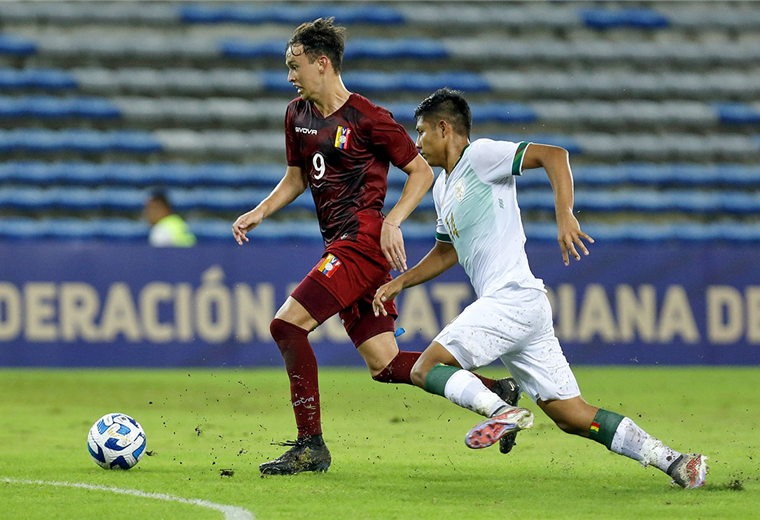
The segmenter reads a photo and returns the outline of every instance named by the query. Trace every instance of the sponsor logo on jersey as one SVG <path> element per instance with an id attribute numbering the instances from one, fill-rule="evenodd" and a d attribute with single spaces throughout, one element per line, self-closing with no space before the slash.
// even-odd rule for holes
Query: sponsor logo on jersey
<path id="1" fill-rule="evenodd" d="M 342 264 L 333 254 L 328 254 L 320 263 L 317 268 L 318 271 L 325 275 L 330 279 L 336 271 Z"/>
<path id="2" fill-rule="evenodd" d="M 318 134 L 316 129 L 312 129 L 301 127 L 296 126 L 295 128 L 295 132 L 298 133 L 306 134 L 310 135 L 314 135 Z"/>
<path id="3" fill-rule="evenodd" d="M 464 199 L 465 193 L 465 183 L 464 178 L 460 178 L 454 185 L 454 196 L 456 200 L 460 202 Z"/>
<path id="4" fill-rule="evenodd" d="M 351 133 L 351 129 L 343 126 L 338 126 L 337 129 L 335 141 L 334 146 L 340 149 L 347 149 L 349 146 L 349 138 Z"/>

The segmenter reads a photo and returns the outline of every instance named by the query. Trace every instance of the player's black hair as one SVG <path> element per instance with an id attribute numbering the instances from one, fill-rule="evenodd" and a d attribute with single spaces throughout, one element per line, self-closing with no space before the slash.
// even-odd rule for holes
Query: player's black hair
<path id="1" fill-rule="evenodd" d="M 336 73 L 340 73 L 345 46 L 345 27 L 334 25 L 334 17 L 328 18 L 319 18 L 313 21 L 301 24 L 296 30 L 286 46 L 286 51 L 296 45 L 300 45 L 312 64 L 319 56 L 324 55 L 329 58 Z"/>
<path id="2" fill-rule="evenodd" d="M 168 198 L 166 191 L 161 189 L 157 189 L 152 191 L 150 195 L 150 199 L 158 202 L 164 205 L 170 210 L 172 210 L 172 206 Z"/>
<path id="3" fill-rule="evenodd" d="M 453 127 L 454 131 L 469 138 L 472 125 L 472 114 L 470 108 L 461 91 L 450 89 L 445 87 L 438 90 L 421 102 L 415 110 L 414 114 L 416 119 L 422 118 L 427 119 L 445 120 Z"/>

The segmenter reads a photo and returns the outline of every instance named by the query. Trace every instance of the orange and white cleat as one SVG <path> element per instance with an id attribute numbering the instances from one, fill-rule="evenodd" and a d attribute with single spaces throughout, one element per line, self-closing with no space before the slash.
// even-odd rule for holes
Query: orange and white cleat
<path id="1" fill-rule="evenodd" d="M 676 460 L 668 471 L 668 473 L 672 478 L 672 484 L 677 484 L 686 489 L 692 489 L 701 487 L 705 484 L 706 474 L 710 471 L 706 462 L 709 458 L 699 454 L 684 454 Z"/>
<path id="2" fill-rule="evenodd" d="M 533 426 L 533 414 L 529 410 L 522 408 L 513 408 L 508 411 L 485 420 L 474 426 L 467 434 L 465 438 L 465 444 L 472 449 L 480 449 L 488 447 L 499 441 L 501 438 L 510 433 L 519 431 L 529 429 Z"/>

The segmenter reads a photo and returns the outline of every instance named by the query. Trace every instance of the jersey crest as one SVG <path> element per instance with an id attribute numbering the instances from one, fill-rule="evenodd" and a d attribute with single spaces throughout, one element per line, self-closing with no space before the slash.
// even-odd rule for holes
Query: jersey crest
<path id="1" fill-rule="evenodd" d="M 320 263 L 317 268 L 318 271 L 330 278 L 334 275 L 337 270 L 342 264 L 339 259 L 332 254 L 327 254 L 323 260 Z"/>
<path id="2" fill-rule="evenodd" d="M 454 188 L 454 196 L 456 200 L 460 202 L 464 199 L 466 187 L 465 186 L 465 178 L 459 178 L 454 185 L 453 190 Z"/>
<path id="3" fill-rule="evenodd" d="M 349 127 L 338 126 L 337 129 L 334 146 L 340 149 L 348 149 L 349 145 L 349 138 L 352 131 Z"/>

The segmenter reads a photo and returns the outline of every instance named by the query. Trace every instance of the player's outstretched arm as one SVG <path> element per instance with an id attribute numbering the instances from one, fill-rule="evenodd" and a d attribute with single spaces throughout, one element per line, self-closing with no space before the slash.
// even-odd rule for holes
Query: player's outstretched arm
<path id="1" fill-rule="evenodd" d="M 585 256 L 589 254 L 588 250 L 581 238 L 593 243 L 593 238 L 581 231 L 579 223 L 573 214 L 574 197 L 573 184 L 573 179 L 567 150 L 559 147 L 536 144 L 532 144 L 527 147 L 523 160 L 523 169 L 529 169 L 543 167 L 546 171 L 551 183 L 555 198 L 555 210 L 558 227 L 558 240 L 562 254 L 564 264 L 569 266 L 569 253 L 577 260 L 582 259 L 576 248 L 576 244 Z"/>
<path id="2" fill-rule="evenodd" d="M 373 302 L 373 310 L 376 317 L 380 314 L 387 315 L 387 312 L 383 304 L 387 301 L 393 299 L 405 288 L 412 287 L 430 280 L 436 277 L 458 262 L 458 256 L 453 245 L 447 242 L 436 241 L 435 245 L 427 255 L 415 266 L 390 282 L 377 289 Z"/>
<path id="3" fill-rule="evenodd" d="M 255 208 L 237 218 L 232 227 L 233 236 L 239 245 L 243 245 L 243 241 L 248 242 L 247 233 L 256 227 L 266 218 L 293 201 L 304 192 L 307 186 L 299 167 L 288 166 L 284 177 L 266 198 Z"/>
<path id="4" fill-rule="evenodd" d="M 408 178 L 398 202 L 388 214 L 384 222 L 381 233 L 381 249 L 391 268 L 403 272 L 407 269 L 403 237 L 400 226 L 417 206 L 432 184 L 433 180 L 433 171 L 421 155 L 417 155 L 409 164 L 402 168 L 404 172 L 408 174 Z"/>

